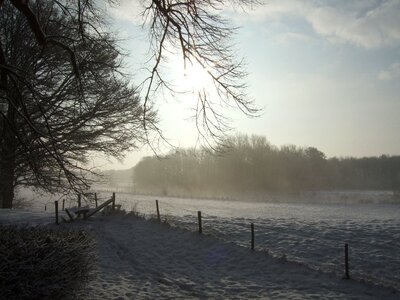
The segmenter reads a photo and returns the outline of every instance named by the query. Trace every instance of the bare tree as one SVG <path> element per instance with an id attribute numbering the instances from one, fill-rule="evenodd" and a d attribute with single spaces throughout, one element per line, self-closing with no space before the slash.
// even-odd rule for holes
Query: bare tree
<path id="1" fill-rule="evenodd" d="M 168 84 L 165 75 L 159 70 L 169 46 L 181 52 L 184 64 L 197 63 L 204 68 L 214 83 L 218 98 L 204 90 L 198 92 L 198 101 L 195 110 L 195 118 L 197 127 L 201 136 L 212 141 L 220 139 L 221 135 L 229 126 L 225 117 L 223 110 L 226 106 L 236 107 L 249 116 L 257 115 L 258 109 L 253 105 L 253 101 L 247 97 L 245 80 L 246 73 L 243 69 L 243 60 L 237 60 L 233 43 L 233 37 L 237 29 L 228 20 L 222 16 L 222 9 L 230 5 L 242 8 L 257 4 L 257 0 L 148 0 L 144 2 L 145 8 L 143 12 L 145 23 L 149 25 L 153 64 L 149 69 L 149 77 L 143 82 L 145 106 L 160 88 L 175 89 Z M 105 14 L 93 0 L 80 0 L 74 1 L 62 0 L 54 1 L 63 12 L 64 18 L 72 20 L 75 27 L 76 35 L 74 39 L 66 38 L 58 34 L 51 35 L 46 32 L 41 25 L 28 2 L 24 0 L 8 0 L 26 17 L 39 45 L 43 47 L 53 46 L 63 48 L 69 57 L 76 76 L 79 76 L 78 64 L 74 44 L 76 40 L 87 38 L 87 27 L 97 31 L 98 25 L 102 20 L 101 16 Z M 118 0 L 108 0 L 108 2 L 118 5 Z"/>
<path id="2" fill-rule="evenodd" d="M 51 157 L 58 168 L 59 172 L 71 187 L 76 188 L 85 181 L 81 174 L 72 171 L 83 170 L 85 161 L 77 159 L 80 155 L 72 150 L 67 154 L 59 147 L 74 137 L 69 132 L 75 133 L 90 128 L 91 112 L 83 113 L 91 94 L 103 95 L 99 78 L 119 80 L 123 74 L 118 72 L 118 51 L 115 42 L 105 30 L 104 13 L 101 9 L 98 1 L 84 0 L 71 1 L 67 0 L 46 1 L 8 0 L 0 0 L 0 11 L 7 9 L 17 12 L 22 17 L 8 20 L 10 27 L 16 27 L 19 22 L 26 22 L 22 36 L 29 35 L 31 48 L 37 53 L 38 62 L 47 64 L 53 62 L 52 67 L 33 76 L 24 70 L 20 62 L 10 60 L 7 56 L 8 41 L 2 38 L 0 42 L 0 85 L 5 109 L 3 114 L 1 158 L 3 162 L 0 166 L 0 181 L 9 183 L 16 178 L 10 169 L 19 170 L 14 163 L 9 162 L 18 144 L 34 157 Z M 195 115 L 196 124 L 200 135 L 207 144 L 212 147 L 212 142 L 219 142 L 222 134 L 229 127 L 224 112 L 225 107 L 236 107 L 247 115 L 255 115 L 257 110 L 246 94 L 242 61 L 235 58 L 232 36 L 236 30 L 221 14 L 222 7 L 227 4 L 248 5 L 256 2 L 252 0 L 227 1 L 221 0 L 178 1 L 152 0 L 145 3 L 144 15 L 150 30 L 153 64 L 149 71 L 149 77 L 142 83 L 144 102 L 140 117 L 135 113 L 132 117 L 141 122 L 142 128 L 137 127 L 136 137 L 141 136 L 141 128 L 148 142 L 148 132 L 154 130 L 163 135 L 155 120 L 154 115 L 149 108 L 161 87 L 172 89 L 160 70 L 168 47 L 171 47 L 179 51 L 185 64 L 196 63 L 204 68 L 212 80 L 215 87 L 216 95 L 205 90 L 199 91 Z M 84 114 L 76 118 L 78 130 L 58 120 L 78 111 Z M 52 168 L 38 166 L 26 160 L 34 177 L 40 177 Z M 76 135 L 76 148 L 92 152 L 94 147 L 86 149 L 83 145 L 89 141 L 79 141 L 82 136 Z M 113 156 L 122 152 L 117 146 L 113 151 L 110 145 L 100 150 Z M 55 108 L 64 108 L 68 105 L 73 108 L 73 112 L 66 110 L 62 116 L 50 112 Z M 44 82 L 40 76 L 54 79 L 40 88 L 37 81 Z M 99 127 L 104 127 L 103 136 L 107 136 L 107 132 L 116 133 L 113 129 L 98 123 Z M 16 128 L 11 121 L 16 115 L 23 126 Z M 51 8 L 43 12 L 38 8 L 44 3 Z M 67 136 L 60 136 L 57 132 L 62 128 Z M 69 100 L 61 105 L 57 101 L 62 98 Z M 29 150 L 33 144 L 37 148 L 37 152 Z M 52 78 L 54 71 L 59 71 L 58 76 Z M 111 59 L 113 64 L 109 67 L 107 59 Z M 40 93 L 46 89 L 50 89 L 50 93 Z M 30 110 L 35 110 L 34 119 Z M 9 198 L 13 196 L 9 194 L 2 197 Z M 122 101 L 115 97 L 114 102 Z M 108 93 L 107 97 L 116 94 Z"/>
<path id="3" fill-rule="evenodd" d="M 247 97 L 245 79 L 247 75 L 243 68 L 243 60 L 238 60 L 233 43 L 233 38 L 237 29 L 227 19 L 222 16 L 222 10 L 230 1 L 218 0 L 202 0 L 198 1 L 188 0 L 152 0 L 145 9 L 144 15 L 149 23 L 154 66 L 149 70 L 149 75 L 145 82 L 146 89 L 145 98 L 145 106 L 152 94 L 153 94 L 163 87 L 169 90 L 174 89 L 168 83 L 160 70 L 164 55 L 173 48 L 179 51 L 185 66 L 189 64 L 197 64 L 201 66 L 211 79 L 214 86 L 214 92 L 203 89 L 197 92 L 197 104 L 195 108 L 195 121 L 200 136 L 207 145 L 215 149 L 212 142 L 222 142 L 223 134 L 230 127 L 223 110 L 227 107 L 236 107 L 248 116 L 256 116 L 259 110 L 253 105 L 253 101 Z M 248 6 L 257 2 L 252 0 L 240 0 L 230 2 L 240 6 Z"/>
<path id="4" fill-rule="evenodd" d="M 114 39 L 105 33 L 100 35 L 86 34 L 86 39 L 75 42 L 75 55 L 79 64 L 76 69 L 79 73 L 79 77 L 75 76 L 75 70 L 71 69 L 70 61 L 65 60 L 63 50 L 57 47 L 42 48 L 38 46 L 25 17 L 6 2 L 0 13 L 0 42 L 5 45 L 3 55 L 8 64 L 16 66 L 9 70 L 0 92 L 0 98 L 4 108 L 0 113 L 2 124 L 1 129 L 0 193 L 3 207 L 12 207 L 14 187 L 21 184 L 38 187 L 51 191 L 65 188 L 80 191 L 88 187 L 89 181 L 87 175 L 93 171 L 87 167 L 88 158 L 95 153 L 121 158 L 126 151 L 144 144 L 144 115 L 150 122 L 155 123 L 155 113 L 148 110 L 145 115 L 137 93 L 120 71 L 121 56 Z M 47 26 L 47 31 L 61 34 L 65 38 L 74 38 L 75 34 L 72 24 L 60 22 L 62 14 L 51 2 L 35 6 L 33 11 L 42 17 L 38 20 Z"/>

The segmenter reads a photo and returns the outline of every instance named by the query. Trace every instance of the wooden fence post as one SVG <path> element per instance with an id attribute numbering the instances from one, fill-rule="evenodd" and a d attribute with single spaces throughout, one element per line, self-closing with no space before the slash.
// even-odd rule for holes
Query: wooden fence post
<path id="1" fill-rule="evenodd" d="M 348 259 L 349 261 L 348 252 L 348 245 L 346 242 L 345 247 L 345 277 L 346 279 L 350 279 L 349 272 L 349 264 Z"/>
<path id="2" fill-rule="evenodd" d="M 97 193 L 94 194 L 95 204 L 96 209 L 98 206 Z"/>
<path id="3" fill-rule="evenodd" d="M 198 220 L 199 234 L 202 234 L 202 224 L 201 211 L 198 211 Z"/>
<path id="4" fill-rule="evenodd" d="M 78 194 L 78 206 L 80 209 L 81 205 L 81 194 Z"/>
<path id="5" fill-rule="evenodd" d="M 55 203 L 55 221 L 57 225 L 59 224 L 58 215 L 58 201 L 53 202 Z"/>
<path id="6" fill-rule="evenodd" d="M 161 222 L 160 213 L 159 208 L 159 204 L 157 199 L 156 201 L 156 206 L 157 214 L 157 218 L 158 222 Z"/>
<path id="7" fill-rule="evenodd" d="M 254 225 L 255 224 L 251 223 L 251 250 L 254 250 L 254 243 L 255 245 L 254 241 L 255 243 L 254 236 Z"/>
<path id="8" fill-rule="evenodd" d="M 113 201 L 112 202 L 112 210 L 115 211 L 115 201 L 116 195 L 115 197 L 115 192 L 113 192 L 112 197 Z"/>

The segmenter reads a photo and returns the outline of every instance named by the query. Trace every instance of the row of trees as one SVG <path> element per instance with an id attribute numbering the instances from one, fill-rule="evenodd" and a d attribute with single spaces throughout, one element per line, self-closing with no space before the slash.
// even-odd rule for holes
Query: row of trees
<path id="1" fill-rule="evenodd" d="M 225 142 L 227 148 L 212 152 L 190 149 L 184 149 L 171 153 L 160 159 L 153 157 L 146 157 L 134 167 L 134 181 L 137 192 L 175 194 L 194 196 L 223 196 L 244 193 L 259 193 L 275 191 L 297 192 L 307 190 L 336 189 L 359 189 L 396 190 L 400 189 L 400 156 L 387 156 L 364 158 L 333 158 L 327 159 L 324 153 L 313 147 L 304 148 L 293 146 L 283 146 L 279 148 L 270 144 L 265 137 L 259 136 L 236 135 L 227 138 Z"/>

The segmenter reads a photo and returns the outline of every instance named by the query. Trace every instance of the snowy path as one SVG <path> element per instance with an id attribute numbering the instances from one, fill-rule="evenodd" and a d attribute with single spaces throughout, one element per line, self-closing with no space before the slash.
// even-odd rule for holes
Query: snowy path
<path id="1" fill-rule="evenodd" d="M 84 222 L 78 222 L 73 226 L 82 226 L 94 232 L 98 242 L 98 278 L 91 283 L 87 291 L 87 299 L 253 299 L 257 298 L 270 299 L 399 299 L 400 295 L 386 289 L 352 281 L 343 280 L 333 275 L 317 273 L 299 265 L 274 259 L 262 252 L 253 252 L 245 248 L 221 242 L 210 236 L 201 236 L 197 234 L 130 217 L 119 218 L 115 217 L 93 218 Z"/>

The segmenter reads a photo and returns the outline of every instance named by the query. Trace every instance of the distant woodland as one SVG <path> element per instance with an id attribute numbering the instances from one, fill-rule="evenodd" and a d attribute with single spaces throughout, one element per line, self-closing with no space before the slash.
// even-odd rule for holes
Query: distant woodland
<path id="1" fill-rule="evenodd" d="M 228 137 L 225 142 L 226 147 L 210 151 L 187 149 L 180 149 L 161 158 L 151 157 L 144 157 L 134 168 L 134 184 L 136 192 L 169 195 L 202 196 L 225 196 L 271 192 L 295 192 L 318 190 L 386 190 L 400 191 L 400 156 L 388 156 L 357 158 L 348 157 L 344 158 L 326 158 L 324 153 L 313 147 L 299 147 L 292 145 L 277 147 L 269 143 L 265 137 L 259 136 L 236 135 Z"/>

